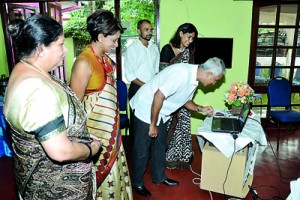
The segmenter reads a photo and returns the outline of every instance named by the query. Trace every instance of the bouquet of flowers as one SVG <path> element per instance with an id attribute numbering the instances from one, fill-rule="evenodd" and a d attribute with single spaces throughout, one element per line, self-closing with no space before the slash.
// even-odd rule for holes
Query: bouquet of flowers
<path id="1" fill-rule="evenodd" d="M 252 102 L 254 93 L 254 91 L 247 83 L 243 82 L 235 82 L 231 84 L 230 88 L 225 94 L 225 102 L 226 102 L 230 105 L 239 106 L 242 104 L 249 102 Z"/>

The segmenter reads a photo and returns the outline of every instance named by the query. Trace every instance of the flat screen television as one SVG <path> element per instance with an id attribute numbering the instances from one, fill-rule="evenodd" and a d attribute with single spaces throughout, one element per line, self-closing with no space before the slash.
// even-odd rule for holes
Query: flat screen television
<path id="1" fill-rule="evenodd" d="M 205 38 L 197 38 L 195 41 L 195 63 L 197 64 L 201 64 L 205 62 L 208 59 L 212 57 L 216 57 L 220 58 L 224 61 L 226 68 L 231 68 L 232 66 L 232 56 L 233 42 L 233 38 L 209 38 L 203 37 Z"/>

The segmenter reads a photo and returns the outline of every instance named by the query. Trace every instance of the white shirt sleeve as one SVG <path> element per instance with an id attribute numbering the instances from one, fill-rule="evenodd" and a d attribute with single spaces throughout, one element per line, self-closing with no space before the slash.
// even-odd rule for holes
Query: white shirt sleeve
<path id="1" fill-rule="evenodd" d="M 154 43 L 150 42 L 148 47 L 146 47 L 138 40 L 130 46 L 128 47 L 126 52 L 125 55 L 124 67 L 125 75 L 126 79 L 130 82 L 138 78 L 140 80 L 146 83 L 147 82 L 156 75 L 159 71 L 159 58 L 160 60 L 159 52 L 158 48 Z"/>
<path id="2" fill-rule="evenodd" d="M 170 96 L 174 95 L 177 91 L 184 87 L 189 80 L 186 79 L 190 78 L 186 75 L 188 74 L 183 71 L 185 70 L 181 70 L 182 73 L 180 73 L 180 79 L 177 73 L 181 71 L 169 70 L 171 71 L 167 74 L 167 78 L 166 76 L 162 76 L 160 77 L 160 81 L 161 85 L 159 86 L 159 90 L 163 93 L 166 99 Z"/>
<path id="3" fill-rule="evenodd" d="M 134 50 L 136 49 L 131 46 L 127 48 L 125 55 L 124 66 L 125 72 L 125 76 L 128 82 L 130 82 L 137 78 L 137 76 L 135 74 L 136 68 L 135 70 L 136 65 L 135 60 L 136 60 L 134 54 L 135 56 Z"/>
<path id="4" fill-rule="evenodd" d="M 157 56 L 156 63 L 155 62 L 156 70 L 156 75 L 159 71 L 159 66 L 160 58 L 160 53 L 157 47 L 158 54 L 159 56 Z"/>

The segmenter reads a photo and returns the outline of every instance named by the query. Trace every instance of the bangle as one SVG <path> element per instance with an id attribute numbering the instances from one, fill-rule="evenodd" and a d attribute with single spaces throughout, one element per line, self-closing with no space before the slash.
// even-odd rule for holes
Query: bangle
<path id="1" fill-rule="evenodd" d="M 86 162 L 90 162 L 92 157 L 92 153 L 91 144 L 89 143 L 81 143 L 88 147 L 89 151 L 89 155 L 88 156 L 85 160 Z"/>
<path id="2" fill-rule="evenodd" d="M 197 109 L 198 112 L 202 112 L 203 111 L 203 107 L 202 106 L 198 106 Z"/>

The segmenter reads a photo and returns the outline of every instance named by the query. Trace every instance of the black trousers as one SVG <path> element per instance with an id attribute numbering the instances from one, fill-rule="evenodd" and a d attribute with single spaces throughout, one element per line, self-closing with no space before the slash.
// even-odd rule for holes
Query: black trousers
<path id="1" fill-rule="evenodd" d="M 130 139 L 133 144 L 134 138 L 134 115 L 133 111 L 130 106 L 130 128 L 129 126 L 130 138 Z M 130 100 L 133 96 L 134 96 L 141 86 L 134 84 L 136 83 L 131 82 L 129 89 L 128 96 L 129 102 Z"/>
<path id="2" fill-rule="evenodd" d="M 157 183 L 166 180 L 165 170 L 166 168 L 166 158 L 167 136 L 167 128 L 168 120 L 165 124 L 161 121 L 158 127 L 158 134 L 156 138 L 149 137 L 149 124 L 142 121 L 135 116 L 134 117 L 134 122 L 135 139 L 133 144 L 132 161 L 133 166 L 131 174 L 132 176 L 131 180 L 133 187 L 143 186 L 144 184 L 143 177 L 146 170 L 148 160 L 150 155 L 151 159 L 151 166 L 150 166 L 152 181 Z"/>

